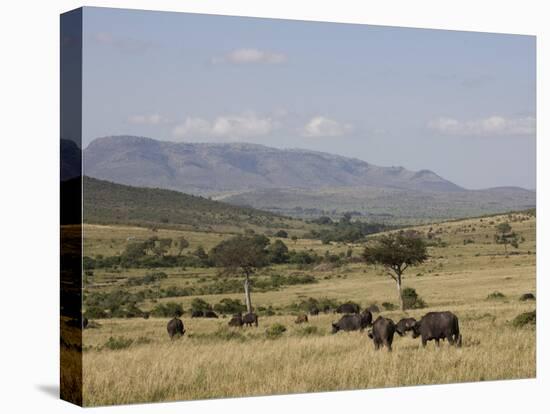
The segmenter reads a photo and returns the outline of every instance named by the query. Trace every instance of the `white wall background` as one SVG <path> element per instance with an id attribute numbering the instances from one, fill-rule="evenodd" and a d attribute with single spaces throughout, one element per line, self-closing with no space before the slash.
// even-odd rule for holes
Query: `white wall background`
<path id="1" fill-rule="evenodd" d="M 59 13 L 84 5 L 76 1 L 12 1 L 0 5 L 0 181 L 0 215 L 2 222 L 0 230 L 0 407 L 4 413 L 22 412 L 63 413 L 79 409 L 57 399 L 58 369 L 58 225 L 59 55 Z M 550 389 L 548 317 L 549 281 L 548 234 L 542 230 L 548 228 L 548 163 L 549 110 L 550 38 L 546 2 L 534 0 L 421 0 L 367 1 L 231 0 L 158 0 L 154 1 L 136 0 L 101 1 L 88 0 L 85 5 L 330 21 L 364 23 L 384 25 L 532 34 L 537 35 L 538 85 L 538 204 L 538 359 L 536 380 L 511 381 L 326 393 L 286 396 L 125 406 L 104 409 L 100 412 L 137 413 L 181 412 L 226 413 L 254 411 L 264 413 L 297 412 L 335 413 L 340 411 L 429 413 L 512 412 L 541 412 L 548 401 L 544 392 Z"/>

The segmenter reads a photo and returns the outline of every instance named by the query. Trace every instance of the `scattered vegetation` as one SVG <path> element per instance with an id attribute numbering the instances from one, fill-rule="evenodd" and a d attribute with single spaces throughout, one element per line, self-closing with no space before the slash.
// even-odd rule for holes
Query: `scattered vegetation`
<path id="1" fill-rule="evenodd" d="M 271 325 L 266 329 L 265 333 L 267 338 L 272 339 L 280 338 L 287 329 L 285 326 L 279 323 L 276 323 Z"/>
<path id="2" fill-rule="evenodd" d="M 103 347 L 110 350 L 120 350 L 125 349 L 131 346 L 134 341 L 132 339 L 121 337 L 110 337 Z"/>
<path id="3" fill-rule="evenodd" d="M 490 293 L 487 297 L 488 300 L 503 299 L 506 297 L 504 294 L 498 291 L 493 291 L 495 292 Z"/>
<path id="4" fill-rule="evenodd" d="M 518 315 L 513 319 L 512 324 L 515 327 L 533 326 L 536 325 L 536 311 L 532 311 L 528 312 L 522 313 Z"/>
<path id="5" fill-rule="evenodd" d="M 402 292 L 403 302 L 404 309 L 421 309 L 427 306 L 423 299 L 418 295 L 415 289 L 410 287 L 405 287 Z"/>

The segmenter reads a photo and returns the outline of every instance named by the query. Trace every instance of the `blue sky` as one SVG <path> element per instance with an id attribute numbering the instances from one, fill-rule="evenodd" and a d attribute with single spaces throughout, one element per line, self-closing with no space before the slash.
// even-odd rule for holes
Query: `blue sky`
<path id="1" fill-rule="evenodd" d="M 84 8 L 83 96 L 83 146 L 100 136 L 127 134 L 181 142 L 252 142 L 280 148 L 304 148 L 355 157 L 377 165 L 400 166 L 415 170 L 429 169 L 468 189 L 510 185 L 535 189 L 535 120 L 536 112 L 535 37 L 525 36 L 312 22 L 94 8 Z"/>

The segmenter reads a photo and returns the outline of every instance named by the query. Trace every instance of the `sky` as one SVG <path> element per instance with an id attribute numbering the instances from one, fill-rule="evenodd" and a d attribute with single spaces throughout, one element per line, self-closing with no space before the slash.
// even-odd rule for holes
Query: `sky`
<path id="1" fill-rule="evenodd" d="M 302 148 L 354 157 L 380 166 L 401 166 L 414 170 L 428 169 L 470 190 L 504 185 L 535 189 L 536 133 L 536 38 L 531 36 L 403 28 L 364 25 L 97 8 L 84 8 L 83 21 L 83 147 L 98 137 L 117 135 L 134 135 L 175 142 L 250 142 L 278 148 Z"/>

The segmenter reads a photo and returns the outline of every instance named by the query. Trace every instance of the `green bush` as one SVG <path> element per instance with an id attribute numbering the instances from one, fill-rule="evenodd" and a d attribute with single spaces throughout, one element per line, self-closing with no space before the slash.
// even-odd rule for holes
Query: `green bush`
<path id="1" fill-rule="evenodd" d="M 383 301 L 382 306 L 385 310 L 390 311 L 397 309 L 397 306 L 391 303 L 388 302 L 384 302 Z"/>
<path id="2" fill-rule="evenodd" d="M 265 334 L 266 332 L 266 337 L 270 339 L 275 339 L 280 337 L 287 330 L 285 326 L 279 323 L 275 323 L 266 329 Z"/>
<path id="3" fill-rule="evenodd" d="M 423 299 L 419 296 L 414 288 L 407 287 L 402 290 L 403 305 L 405 309 L 418 309 L 425 308 L 426 304 Z"/>
<path id="4" fill-rule="evenodd" d="M 513 327 L 522 327 L 531 325 L 532 326 L 536 325 L 536 311 L 530 311 L 532 312 L 527 312 L 517 315 L 512 322 Z"/>
<path id="5" fill-rule="evenodd" d="M 245 311 L 246 307 L 240 300 L 236 299 L 227 298 L 223 298 L 219 303 L 214 305 L 214 309 L 217 313 L 226 314 L 234 314 Z"/>
<path id="6" fill-rule="evenodd" d="M 212 310 L 212 305 L 211 305 L 207 302 L 201 298 L 196 298 L 192 300 L 191 305 L 191 312 L 203 312 Z"/>
<path id="7" fill-rule="evenodd" d="M 157 304 L 151 311 L 151 315 L 158 317 L 168 317 L 181 316 L 184 312 L 181 304 L 173 302 L 168 302 L 164 304 L 162 303 Z"/>
<path id="8" fill-rule="evenodd" d="M 108 341 L 104 344 L 103 348 L 106 348 L 112 350 L 120 350 L 125 349 L 131 346 L 133 342 L 133 340 L 128 338 L 120 337 L 110 337 Z"/>
<path id="9" fill-rule="evenodd" d="M 501 299 L 505 298 L 505 295 L 503 293 L 496 291 L 495 291 L 491 293 L 487 296 L 488 301 L 489 300 Z"/>

